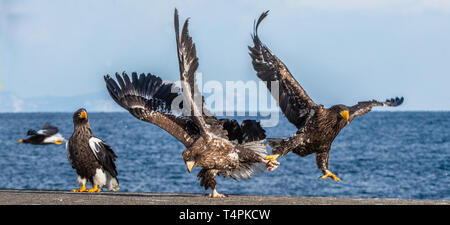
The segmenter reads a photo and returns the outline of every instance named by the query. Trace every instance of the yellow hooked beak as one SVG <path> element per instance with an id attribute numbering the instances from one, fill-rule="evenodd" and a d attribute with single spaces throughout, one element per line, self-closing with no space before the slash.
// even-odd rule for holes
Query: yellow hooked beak
<path id="1" fill-rule="evenodd" d="M 20 138 L 19 143 L 23 143 L 23 139 L 21 139 Z"/>
<path id="2" fill-rule="evenodd" d="M 347 122 L 349 119 L 349 111 L 347 110 L 343 110 L 345 111 L 341 111 L 340 114 Z"/>
<path id="3" fill-rule="evenodd" d="M 186 164 L 189 174 L 194 166 L 195 162 L 193 161 L 187 161 Z"/>
<path id="4" fill-rule="evenodd" d="M 86 119 L 87 119 L 87 115 L 86 111 L 83 111 L 83 113 L 82 111 L 79 117 L 79 118 Z"/>

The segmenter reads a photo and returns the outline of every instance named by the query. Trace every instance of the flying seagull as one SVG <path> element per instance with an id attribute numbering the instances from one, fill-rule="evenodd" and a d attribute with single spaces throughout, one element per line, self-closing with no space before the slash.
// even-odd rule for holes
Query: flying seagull
<path id="1" fill-rule="evenodd" d="M 45 123 L 44 127 L 40 130 L 36 131 L 32 129 L 28 130 L 27 133 L 28 138 L 19 140 L 19 143 L 26 143 L 36 145 L 42 145 L 55 144 L 59 145 L 67 141 L 63 137 L 59 132 L 58 128 L 54 126 L 49 123 Z"/>
<path id="2" fill-rule="evenodd" d="M 216 190 L 216 175 L 238 179 L 250 178 L 257 171 L 263 171 L 263 165 L 270 171 L 275 169 L 279 164 L 276 160 L 276 156 L 268 155 L 265 142 L 265 131 L 258 122 L 251 120 L 244 121 L 240 124 L 234 120 L 223 119 L 219 120 L 204 108 L 203 97 L 199 94 L 195 82 L 195 72 L 198 66 L 198 61 L 194 44 L 188 33 L 188 18 L 185 22 L 180 36 L 179 29 L 178 13 L 175 8 L 175 28 L 182 92 L 172 83 L 163 82 L 160 78 L 150 74 L 142 74 L 138 77 L 136 73 L 132 74 L 131 80 L 125 72 L 121 76 L 116 73 L 117 84 L 109 75 L 104 76 L 107 89 L 114 101 L 127 110 L 138 119 L 154 124 L 171 134 L 187 148 L 181 153 L 189 173 L 195 167 L 202 167 L 197 176 L 200 180 L 200 185 L 206 189 L 211 188 L 212 192 L 209 196 L 215 198 L 227 197 Z M 179 106 L 176 102 L 178 98 L 182 98 L 183 111 L 190 111 L 190 116 L 175 115 L 172 105 Z M 201 99 L 199 104 L 194 99 Z"/>
<path id="3" fill-rule="evenodd" d="M 76 170 L 78 183 L 81 188 L 73 190 L 75 192 L 100 192 L 103 186 L 112 191 L 119 191 L 119 183 L 117 179 L 117 170 L 114 162 L 117 156 L 110 147 L 101 139 L 93 135 L 88 119 L 86 110 L 82 108 L 73 113 L 74 132 L 66 145 L 67 156 L 70 164 Z M 89 181 L 93 187 L 92 189 L 86 189 L 86 182 Z"/>
<path id="4" fill-rule="evenodd" d="M 298 155 L 303 157 L 316 152 L 316 162 L 317 166 L 323 173 L 322 179 L 329 177 L 336 181 L 340 180 L 337 176 L 330 172 L 328 168 L 329 152 L 333 141 L 340 131 L 356 117 L 366 114 L 375 106 L 400 106 L 403 102 L 405 98 L 394 98 L 381 102 L 375 100 L 359 102 L 355 105 L 351 106 L 347 106 L 340 104 L 327 108 L 314 102 L 291 74 L 285 64 L 266 47 L 260 40 L 257 33 L 259 24 L 268 15 L 268 11 L 265 11 L 254 24 L 254 32 L 252 36 L 254 46 L 249 48 L 253 66 L 258 76 L 261 80 L 266 82 L 269 91 L 271 91 L 271 81 L 277 81 L 279 84 L 279 93 L 270 92 L 278 100 L 278 104 L 286 118 L 297 127 L 298 131 L 291 138 L 273 139 L 268 139 L 269 144 L 273 149 L 273 153 L 282 156 L 291 151 Z"/>

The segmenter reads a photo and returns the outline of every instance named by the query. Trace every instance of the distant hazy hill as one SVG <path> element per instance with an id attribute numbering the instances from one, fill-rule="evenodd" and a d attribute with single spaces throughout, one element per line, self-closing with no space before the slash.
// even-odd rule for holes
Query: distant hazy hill
<path id="1" fill-rule="evenodd" d="M 100 92 L 68 97 L 61 96 L 55 97 L 56 96 L 48 97 L 36 97 L 24 98 L 14 93 L 4 91 L 0 91 L 0 112 L 72 112 L 82 107 L 86 108 L 89 112 L 106 112 L 125 111 L 113 101 L 107 92 Z M 216 114 L 217 116 L 228 115 L 226 116 L 238 115 L 234 109 L 228 114 L 224 112 L 220 114 Z M 215 110 L 207 105 L 208 109 L 215 114 Z M 237 108 L 235 103 L 235 109 Z M 243 114 L 248 114 L 248 112 Z"/>
<path id="2" fill-rule="evenodd" d="M 113 102 L 108 94 L 104 92 L 101 92 L 69 97 L 38 97 L 24 98 L 20 97 L 16 94 L 8 92 L 0 91 L 0 112 L 71 112 L 81 107 L 85 108 L 89 111 L 104 111 L 108 112 L 113 111 L 123 111 L 123 109 Z"/>

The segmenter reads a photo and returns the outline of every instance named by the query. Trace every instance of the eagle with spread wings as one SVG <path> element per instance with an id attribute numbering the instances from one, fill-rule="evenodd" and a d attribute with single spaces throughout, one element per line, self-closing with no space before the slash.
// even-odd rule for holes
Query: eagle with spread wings
<path id="1" fill-rule="evenodd" d="M 205 109 L 203 99 L 195 83 L 195 74 L 198 64 L 195 45 L 189 35 L 187 18 L 180 34 L 179 29 L 178 13 L 175 8 L 174 22 L 182 92 L 173 83 L 163 82 L 158 76 L 133 73 L 131 79 L 125 72 L 121 76 L 116 73 L 117 82 L 108 75 L 104 76 L 107 89 L 114 101 L 140 120 L 154 124 L 172 135 L 187 148 L 181 154 L 189 172 L 195 167 L 201 167 L 198 177 L 201 185 L 206 189 L 211 188 L 212 192 L 209 197 L 221 198 L 226 196 L 217 192 L 216 185 L 216 175 L 238 179 L 249 178 L 257 171 L 263 171 L 264 165 L 270 171 L 276 168 L 279 164 L 276 160 L 276 156 L 267 155 L 267 147 L 265 143 L 265 130 L 255 120 L 246 120 L 239 124 L 236 120 L 218 119 Z M 189 115 L 176 115 L 174 106 L 180 107 L 184 112 L 188 111 Z M 179 103 L 177 99 L 183 99 Z"/>
<path id="2" fill-rule="evenodd" d="M 278 154 L 282 157 L 291 151 L 302 157 L 315 153 L 317 166 L 323 173 L 322 179 L 331 178 L 336 181 L 340 181 L 340 179 L 328 169 L 329 154 L 331 147 L 333 141 L 342 129 L 357 117 L 365 114 L 371 111 L 372 107 L 379 106 L 400 106 L 403 102 L 405 98 L 394 98 L 381 102 L 376 100 L 359 102 L 356 105 L 350 106 L 339 104 L 326 108 L 322 105 L 315 103 L 295 79 L 286 66 L 268 47 L 261 42 L 257 33 L 259 24 L 269 14 L 266 10 L 255 23 L 252 37 L 254 46 L 249 48 L 253 66 L 259 79 L 266 82 L 268 88 L 274 98 L 278 100 L 279 107 L 290 123 L 294 124 L 298 130 L 292 137 L 286 138 L 268 139 L 269 144 L 273 150 L 273 154 Z M 272 91 L 271 80 L 279 83 L 279 92 Z"/>

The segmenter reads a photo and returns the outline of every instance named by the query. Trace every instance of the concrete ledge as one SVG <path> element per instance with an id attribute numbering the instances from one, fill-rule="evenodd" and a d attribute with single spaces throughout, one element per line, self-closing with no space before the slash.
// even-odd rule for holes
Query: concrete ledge
<path id="1" fill-rule="evenodd" d="M 0 189 L 0 205 L 450 205 L 450 201 L 446 200 L 418 200 L 396 199 L 374 199 L 352 198 L 318 197 L 277 196 L 257 196 L 231 195 L 227 198 L 223 199 L 213 199 L 201 194 L 157 193 L 120 192 L 84 193 L 75 193 L 67 191 L 27 190 Z"/>

